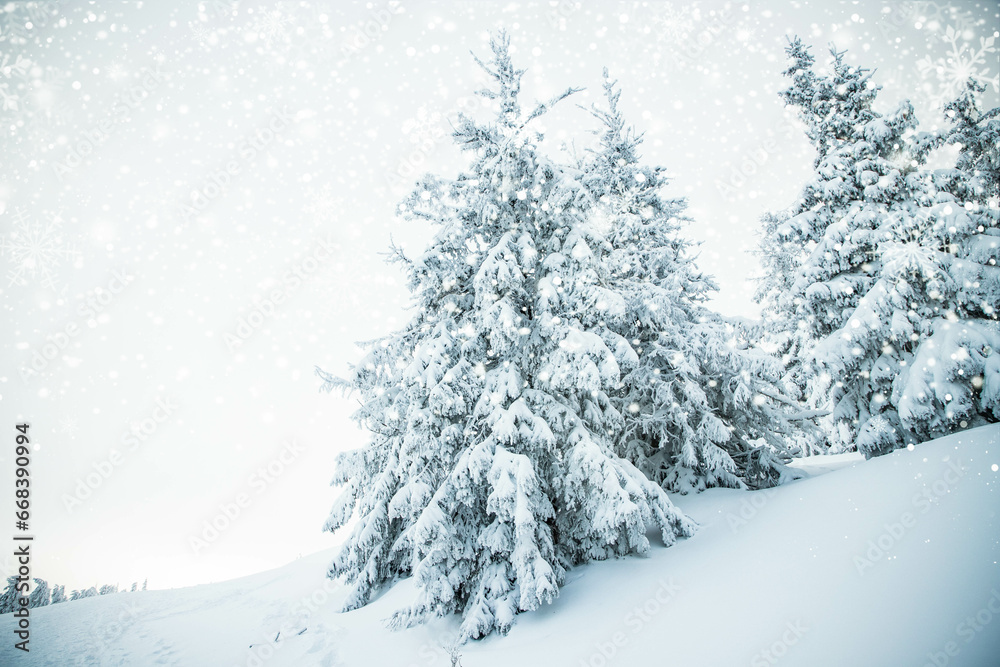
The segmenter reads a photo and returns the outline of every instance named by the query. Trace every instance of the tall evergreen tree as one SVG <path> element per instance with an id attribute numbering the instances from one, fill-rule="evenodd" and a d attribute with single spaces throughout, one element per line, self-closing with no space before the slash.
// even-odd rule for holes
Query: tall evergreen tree
<path id="1" fill-rule="evenodd" d="M 955 168 L 922 170 L 909 178 L 913 200 L 883 227 L 884 238 L 876 281 L 843 328 L 821 344 L 816 355 L 829 374 L 850 377 L 853 394 L 870 403 L 858 411 L 857 448 L 867 454 L 883 453 L 909 442 L 919 442 L 1000 419 L 1000 328 L 996 319 L 1000 301 L 1000 212 L 996 196 L 997 181 L 991 179 L 999 150 L 997 109 L 981 115 L 974 95 L 978 92 L 974 84 L 946 108 L 954 126 L 942 139 L 961 146 Z"/>
<path id="2" fill-rule="evenodd" d="M 0 614 L 11 613 L 17 609 L 17 600 L 20 595 L 17 588 L 17 576 L 7 576 L 6 586 L 0 596 Z"/>
<path id="3" fill-rule="evenodd" d="M 818 370 L 815 358 L 815 345 L 841 328 L 875 281 L 873 272 L 883 238 L 880 227 L 909 197 L 906 176 L 923 157 L 911 141 L 915 122 L 911 106 L 906 102 L 885 117 L 871 109 L 879 88 L 871 81 L 871 71 L 846 64 L 843 53 L 831 48 L 832 72 L 824 77 L 813 72 L 813 59 L 799 39 L 794 39 L 786 50 L 793 64 L 785 73 L 793 82 L 780 96 L 796 109 L 817 152 L 814 172 L 796 203 L 786 212 L 768 217 L 759 252 L 766 272 L 757 294 L 772 341 L 788 364 L 788 376 L 800 385 L 813 407 L 831 411 L 826 423 L 832 444 L 850 446 L 856 433 L 857 405 L 849 405 L 855 396 L 849 391 L 831 399 L 831 395 L 844 387 L 842 378 L 832 378 Z"/>
<path id="4" fill-rule="evenodd" d="M 418 313 L 404 329 L 375 342 L 345 382 L 319 371 L 329 389 L 339 385 L 361 394 L 356 419 L 373 435 L 367 447 L 340 456 L 335 483 L 346 486 L 325 526 L 336 531 L 356 513 L 359 520 L 330 567 L 330 576 L 343 576 L 351 586 L 344 609 L 362 607 L 385 584 L 412 573 L 418 584 L 417 600 L 394 615 L 390 625 L 401 628 L 434 615 L 462 612 L 464 639 L 509 630 L 517 613 L 532 610 L 556 597 L 568 565 L 649 550 L 646 528 L 655 525 L 666 545 L 693 532 L 693 525 L 671 503 L 662 489 L 614 451 L 625 422 L 612 397 L 621 390 L 623 373 L 616 352 L 623 339 L 591 316 L 599 302 L 615 309 L 623 298 L 602 286 L 602 237 L 594 231 L 578 172 L 556 164 L 540 152 L 532 121 L 572 90 L 523 114 L 519 100 L 522 71 L 512 67 L 506 36 L 492 40 L 493 60 L 481 64 L 494 86 L 479 93 L 494 102 L 497 118 L 488 124 L 461 115 L 453 137 L 473 157 L 468 171 L 451 180 L 426 176 L 398 211 L 404 219 L 431 223 L 440 228 L 427 251 L 413 262 L 403 257 Z"/>
<path id="5" fill-rule="evenodd" d="M 945 107 L 946 117 L 950 120 L 952 127 L 945 139 L 948 143 L 956 145 L 960 148 L 956 166 L 963 176 L 963 182 L 970 189 L 964 193 L 972 200 L 984 205 L 989 198 L 1000 196 L 1000 107 L 983 112 L 980 107 L 978 96 L 985 91 L 985 86 L 971 78 L 959 96 Z"/>
<path id="6" fill-rule="evenodd" d="M 51 600 L 51 591 L 47 583 L 44 579 L 34 578 L 35 586 L 29 596 L 29 608 L 35 608 L 49 605 Z"/>
<path id="7" fill-rule="evenodd" d="M 64 585 L 55 585 L 52 590 L 51 604 L 56 604 L 66 602 L 68 598 L 67 598 Z"/>
<path id="8" fill-rule="evenodd" d="M 652 479 L 671 490 L 685 491 L 713 486 L 772 486 L 793 474 L 778 461 L 787 454 L 799 426 L 792 423 L 800 410 L 779 390 L 780 367 L 773 358 L 740 343 L 736 327 L 703 306 L 716 284 L 697 269 L 690 243 L 680 235 L 681 224 L 687 222 L 685 200 L 661 196 L 667 181 L 663 168 L 642 166 L 638 150 L 643 138 L 628 127 L 618 106 L 620 94 L 605 70 L 606 109 L 592 108 L 592 113 L 601 121 L 600 144 L 582 166 L 586 199 L 579 208 L 589 211 L 589 225 L 579 230 L 601 254 L 593 281 L 595 288 L 579 317 L 602 331 L 624 373 L 622 390 L 615 395 L 615 406 L 624 417 L 625 427 L 618 453 L 639 466 Z"/>
<path id="9" fill-rule="evenodd" d="M 993 131 L 991 125 L 975 123 L 978 112 L 967 96 L 950 107 L 957 127 L 949 136 L 964 146 L 958 169 L 929 170 L 922 168 L 928 151 L 941 142 L 939 137 L 917 133 L 911 106 L 905 102 L 891 115 L 881 116 L 870 109 L 876 89 L 865 70 L 848 67 L 834 50 L 834 73 L 828 77 L 800 77 L 793 82 L 809 79 L 810 95 L 798 89 L 784 97 L 799 106 L 819 154 L 815 174 L 782 224 L 766 231 L 772 236 L 760 246 L 772 274 L 766 276 L 759 297 L 781 337 L 778 343 L 796 355 L 791 365 L 814 405 L 830 410 L 826 422 L 829 440 L 839 450 L 858 448 L 867 457 L 996 418 L 989 375 L 998 341 L 994 310 L 1000 297 L 996 273 L 996 201 L 988 202 L 989 142 L 978 134 Z M 775 275 L 781 265 L 791 276 Z M 789 53 L 801 54 L 795 41 Z"/>

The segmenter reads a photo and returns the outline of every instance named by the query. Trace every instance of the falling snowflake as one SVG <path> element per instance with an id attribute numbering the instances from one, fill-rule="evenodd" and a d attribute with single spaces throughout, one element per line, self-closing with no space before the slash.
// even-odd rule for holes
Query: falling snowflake
<path id="1" fill-rule="evenodd" d="M 62 261 L 79 256 L 78 252 L 63 241 L 62 220 L 58 214 L 50 217 L 43 223 L 34 222 L 23 210 L 17 210 L 13 217 L 14 229 L 5 237 L 0 240 L 0 256 L 6 256 L 10 264 L 7 275 L 9 280 L 9 285 L 27 285 L 29 281 L 37 279 L 43 287 L 59 291 L 57 284 L 58 269 Z"/>
<path id="2" fill-rule="evenodd" d="M 335 195 L 332 186 L 326 185 L 318 190 L 311 190 L 308 194 L 309 201 L 305 207 L 305 211 L 313 216 L 314 221 L 319 223 L 327 222 L 333 218 L 341 211 L 344 201 L 342 197 Z"/>
<path id="3" fill-rule="evenodd" d="M 870 419 L 866 427 L 874 434 L 880 436 L 892 436 L 895 432 L 895 431 L 889 421 L 882 415 L 877 415 Z M 878 396 L 882 396 L 880 393 Z"/>
<path id="4" fill-rule="evenodd" d="M 756 41 L 757 37 L 756 31 L 753 27 L 741 25 L 734 32 L 735 41 L 741 45 L 751 45 Z"/>
<path id="5" fill-rule="evenodd" d="M 951 29 L 968 39 L 972 39 L 972 32 L 976 27 L 977 22 L 971 13 L 951 5 L 942 6 L 935 2 L 920 1 L 909 4 L 909 18 L 911 22 L 926 31 L 930 41 L 946 42 L 947 30 Z"/>
<path id="6" fill-rule="evenodd" d="M 128 77 L 129 73 L 126 67 L 118 60 L 113 60 L 105 70 L 106 76 L 113 81 L 120 81 Z"/>
<path id="7" fill-rule="evenodd" d="M 305 61 L 314 66 L 333 64 L 340 56 L 339 50 L 332 45 L 335 36 L 334 23 L 330 18 L 331 7 L 324 3 L 312 4 L 302 2 L 294 15 L 295 37 L 289 45 L 289 61 Z"/>
<path id="8" fill-rule="evenodd" d="M 885 243 L 881 250 L 884 261 L 884 270 L 887 275 L 911 275 L 921 277 L 926 280 L 940 273 L 939 262 L 935 250 L 918 242 L 907 242 L 903 243 Z"/>
<path id="9" fill-rule="evenodd" d="M 18 82 L 26 79 L 32 62 L 19 54 L 12 60 L 10 53 L 4 53 L 0 58 L 0 111 L 17 111 L 23 107 L 19 92 L 21 86 Z"/>
<path id="10" fill-rule="evenodd" d="M 635 186 L 621 187 L 621 194 L 614 196 L 603 196 L 600 201 L 605 205 L 609 219 L 614 220 L 626 216 L 636 215 L 648 219 L 651 215 L 651 210 L 644 199 L 642 189 Z"/>
<path id="11" fill-rule="evenodd" d="M 435 144 L 446 135 L 443 115 L 436 111 L 430 111 L 422 105 L 417 111 L 416 117 L 408 119 L 402 124 L 402 129 L 412 143 L 420 145 Z"/>
<path id="12" fill-rule="evenodd" d="M 61 417 L 59 425 L 58 432 L 66 435 L 71 438 L 75 438 L 76 434 L 80 431 L 79 420 L 76 416 L 70 415 Z"/>
<path id="13" fill-rule="evenodd" d="M 231 17 L 237 8 L 238 3 L 234 0 L 209 0 L 202 4 L 206 15 L 210 17 Z"/>
<path id="14" fill-rule="evenodd" d="M 657 40 L 675 45 L 688 39 L 693 33 L 700 16 L 698 8 L 687 5 L 677 6 L 667 2 L 654 15 L 650 24 Z"/>
<path id="15" fill-rule="evenodd" d="M 996 91 L 1000 92 L 1000 74 L 990 75 L 987 56 L 996 52 L 994 36 L 979 39 L 978 49 L 964 39 L 961 33 L 951 26 L 945 30 L 944 41 L 949 47 L 947 55 L 933 59 L 929 56 L 916 62 L 917 68 L 925 79 L 934 79 L 933 83 L 929 81 L 924 86 L 933 102 L 938 106 L 943 106 L 958 95 L 968 80 L 973 80 L 985 86 L 991 86 Z M 995 57 L 988 60 L 994 61 Z"/>
<path id="16" fill-rule="evenodd" d="M 287 42 L 287 26 L 292 22 L 292 18 L 280 7 L 272 9 L 261 9 L 249 25 L 248 29 L 262 39 L 269 49 L 275 41 Z"/>
<path id="17" fill-rule="evenodd" d="M 204 22 L 198 21 L 189 22 L 189 29 L 192 36 L 204 50 L 209 50 L 218 40 L 218 31 L 212 28 Z"/>
<path id="18" fill-rule="evenodd" d="M 39 34 L 42 28 L 59 14 L 63 0 L 34 0 L 30 2 L 9 2 L 4 6 L 0 6 L 0 42 L 7 42 L 24 44 L 31 38 Z"/>

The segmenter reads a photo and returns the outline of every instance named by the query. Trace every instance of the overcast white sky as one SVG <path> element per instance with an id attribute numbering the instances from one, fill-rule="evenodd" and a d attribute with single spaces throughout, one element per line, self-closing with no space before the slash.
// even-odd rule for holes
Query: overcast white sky
<path id="1" fill-rule="evenodd" d="M 812 165 L 808 144 L 786 119 L 779 100 L 786 35 L 798 34 L 815 45 L 820 61 L 831 40 L 855 63 L 876 69 L 884 111 L 909 96 L 927 130 L 940 122 L 939 101 L 970 69 L 995 83 L 998 54 L 980 43 L 1000 28 L 994 3 L 870 2 L 631 3 L 218 2 L 48 3 L 56 12 L 25 27 L 24 13 L 7 12 L 0 35 L 0 304 L 0 443 L 0 535 L 13 535 L 13 424 L 27 420 L 34 443 L 32 514 L 36 575 L 73 588 L 146 579 L 154 589 L 226 579 L 269 568 L 336 543 L 319 529 L 337 492 L 328 486 L 337 452 L 361 445 L 364 437 L 349 420 L 351 401 L 318 393 L 314 364 L 338 374 L 359 354 L 352 342 L 384 334 L 407 319 L 401 275 L 380 256 L 392 237 L 414 254 L 430 234 L 392 216 L 412 169 L 454 174 L 465 162 L 444 135 L 457 108 L 472 109 L 471 92 L 484 83 L 468 52 L 487 53 L 488 32 L 506 27 L 525 75 L 524 99 L 545 98 L 569 86 L 585 86 L 576 103 L 597 102 L 605 65 L 621 83 L 623 109 L 646 138 L 644 157 L 674 174 L 671 194 L 690 198 L 691 238 L 702 241 L 700 265 L 721 283 L 715 307 L 728 314 L 753 315 L 750 254 L 761 212 L 791 205 Z M 587 145 L 596 122 L 570 100 L 544 120 L 552 144 Z M 243 493 L 244 507 L 216 539 L 195 550 L 190 539 Z M 255 312 L 271 311 L 235 350 L 226 341 Z M 188 217 L 182 207 L 197 189 L 202 210 Z M 985 101 L 997 105 L 997 84 L 991 83 Z"/>

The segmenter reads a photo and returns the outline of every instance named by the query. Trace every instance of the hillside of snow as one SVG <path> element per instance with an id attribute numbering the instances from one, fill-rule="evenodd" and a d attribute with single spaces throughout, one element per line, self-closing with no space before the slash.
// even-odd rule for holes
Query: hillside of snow
<path id="1" fill-rule="evenodd" d="M 654 548 L 650 557 L 595 563 L 572 570 L 555 604 L 521 616 L 509 635 L 460 646 L 462 667 L 525 665 L 603 666 L 607 665 L 758 666 L 772 665 L 818 667 L 913 665 L 988 667 L 1000 664 L 1000 425 L 972 430 L 866 462 L 850 457 L 821 457 L 799 463 L 811 476 L 776 490 L 749 492 L 717 489 L 673 500 L 701 525 L 695 536 L 670 548 Z M 192 666 L 365 665 L 423 667 L 452 665 L 446 651 L 459 625 L 456 617 L 394 634 L 380 622 L 414 595 L 411 581 L 400 582 L 367 607 L 345 614 L 337 613 L 338 585 L 323 578 L 331 552 L 306 557 L 281 568 L 236 580 L 189 588 L 110 595 L 31 610 L 31 654 L 14 651 L 10 640 L 0 644 L 0 665 L 177 665 Z M 15 618 L 0 616 L 0 636 L 11 638 Z"/>

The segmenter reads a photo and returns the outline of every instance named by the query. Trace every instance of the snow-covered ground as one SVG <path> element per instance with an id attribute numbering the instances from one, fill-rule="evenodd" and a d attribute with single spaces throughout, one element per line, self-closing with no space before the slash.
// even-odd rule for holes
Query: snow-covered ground
<path id="1" fill-rule="evenodd" d="M 821 667 L 914 665 L 992 667 L 1000 661 L 1000 427 L 990 425 L 859 464 L 850 457 L 816 459 L 806 464 L 812 476 L 779 489 L 761 492 L 715 490 L 674 500 L 702 525 L 696 536 L 669 549 L 655 548 L 650 557 L 597 563 L 572 570 L 556 603 L 521 617 L 509 635 L 464 645 L 460 650 L 462 667 L 566 665 L 790 666 Z M 396 634 L 385 629 L 380 621 L 413 596 L 411 581 L 400 582 L 368 607 L 346 614 L 337 613 L 338 586 L 323 579 L 330 553 L 319 553 L 269 572 L 227 582 L 180 589 L 111 595 L 32 610 L 31 653 L 27 656 L 11 649 L 13 617 L 0 616 L 0 665 L 347 665 L 425 667 L 452 665 L 445 651 L 459 624 L 454 617 Z"/>

